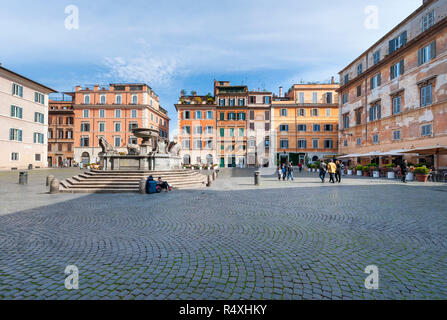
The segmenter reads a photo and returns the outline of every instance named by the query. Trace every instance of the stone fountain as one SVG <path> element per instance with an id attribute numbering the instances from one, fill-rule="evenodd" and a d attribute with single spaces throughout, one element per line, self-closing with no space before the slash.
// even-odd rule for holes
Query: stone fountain
<path id="1" fill-rule="evenodd" d="M 160 137 L 157 130 L 146 128 L 138 128 L 131 130 L 134 136 L 143 140 L 140 146 L 132 145 L 127 145 L 127 154 L 120 153 L 101 136 L 99 141 L 102 151 L 99 155 L 103 170 L 108 171 L 130 170 L 141 171 L 156 171 L 178 170 L 182 168 L 180 153 L 180 147 L 177 143 L 168 141 L 168 139 Z"/>

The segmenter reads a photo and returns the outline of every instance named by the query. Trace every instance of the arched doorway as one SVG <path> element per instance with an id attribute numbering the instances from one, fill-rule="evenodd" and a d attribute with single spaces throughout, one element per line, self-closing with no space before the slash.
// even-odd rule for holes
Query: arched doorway
<path id="1" fill-rule="evenodd" d="M 184 165 L 190 165 L 191 159 L 189 155 L 187 153 L 185 156 L 184 154 L 183 161 Z"/>
<path id="2" fill-rule="evenodd" d="M 90 162 L 90 156 L 88 152 L 83 152 L 81 156 L 81 162 L 85 165 L 89 164 Z"/>
<path id="3" fill-rule="evenodd" d="M 213 156 L 210 154 L 209 153 L 206 157 L 207 165 L 213 165 Z"/>
<path id="4" fill-rule="evenodd" d="M 312 161 L 314 162 L 319 160 L 318 156 L 314 156 L 313 158 L 312 156 Z"/>

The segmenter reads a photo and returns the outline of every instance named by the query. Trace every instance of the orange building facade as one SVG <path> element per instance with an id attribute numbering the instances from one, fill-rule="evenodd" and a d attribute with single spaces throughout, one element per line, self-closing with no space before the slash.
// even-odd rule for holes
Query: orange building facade
<path id="1" fill-rule="evenodd" d="M 419 8 L 340 72 L 342 83 L 340 91 L 340 153 L 355 162 L 365 163 L 371 161 L 371 157 L 363 156 L 369 153 L 374 155 L 375 160 L 381 164 L 389 163 L 390 157 L 379 157 L 386 154 L 396 157 L 398 163 L 405 157 L 412 162 L 424 162 L 437 167 L 447 167 L 447 156 L 418 156 L 417 152 L 408 155 L 407 152 L 417 149 L 436 147 L 447 147 L 447 7 L 445 1 L 428 0 Z"/>
<path id="2" fill-rule="evenodd" d="M 68 167 L 73 166 L 74 152 L 74 118 L 73 101 L 65 101 L 62 98 L 61 101 L 50 100 L 49 103 L 48 130 L 48 167 Z"/>
<path id="3" fill-rule="evenodd" d="M 169 138 L 169 118 L 166 110 L 160 106 L 159 98 L 147 84 L 112 84 L 106 87 L 96 85 L 92 88 L 77 86 L 75 92 L 71 93 L 73 97 L 74 119 L 74 158 L 76 162 L 91 163 L 96 163 L 99 159 L 98 155 L 101 150 L 98 138 L 103 137 L 120 152 L 127 153 L 127 146 L 142 143 L 132 133 L 132 129 L 144 127 L 158 130 L 161 137 Z"/>
<path id="4" fill-rule="evenodd" d="M 338 152 L 338 102 L 337 104 L 338 95 L 336 91 L 340 86 L 332 81 L 330 84 L 294 84 L 285 97 L 274 97 L 272 104 L 272 149 L 276 151 L 275 162 L 278 164 L 292 162 L 295 166 L 299 163 L 303 164 L 315 161 L 319 159 L 327 158 L 336 156 Z"/>

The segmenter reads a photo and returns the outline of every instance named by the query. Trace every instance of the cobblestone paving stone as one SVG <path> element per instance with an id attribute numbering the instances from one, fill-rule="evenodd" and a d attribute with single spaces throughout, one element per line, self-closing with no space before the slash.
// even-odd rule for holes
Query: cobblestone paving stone
<path id="1" fill-rule="evenodd" d="M 76 195 L 54 203 L 0 216 L 0 299 L 447 299 L 447 200 L 445 187 L 390 184 L 370 185 L 352 184 L 347 180 L 343 185 L 306 188 L 297 182 L 297 187 L 246 189 L 220 190 L 216 188 L 191 191 L 179 191 L 151 196 L 134 194 L 106 195 Z M 378 265 L 380 272 L 380 286 L 378 290 L 366 290 L 364 268 L 369 265 Z M 76 265 L 79 269 L 79 290 L 66 291 L 64 270 L 67 265 Z"/>

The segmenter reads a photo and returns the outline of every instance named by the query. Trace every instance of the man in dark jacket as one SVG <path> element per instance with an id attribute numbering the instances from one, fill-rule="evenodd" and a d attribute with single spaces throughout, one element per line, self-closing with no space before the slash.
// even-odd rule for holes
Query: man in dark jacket
<path id="1" fill-rule="evenodd" d="M 319 176 L 322 181 L 323 184 L 325 181 L 325 179 L 327 167 L 326 163 L 322 160 L 320 160 L 321 162 L 320 161 L 320 166 L 319 170 L 320 168 Z"/>
<path id="2" fill-rule="evenodd" d="M 405 183 L 406 183 L 406 176 L 408 172 L 408 164 L 407 160 L 405 160 L 401 162 L 400 167 L 402 175 L 402 182 Z"/>

